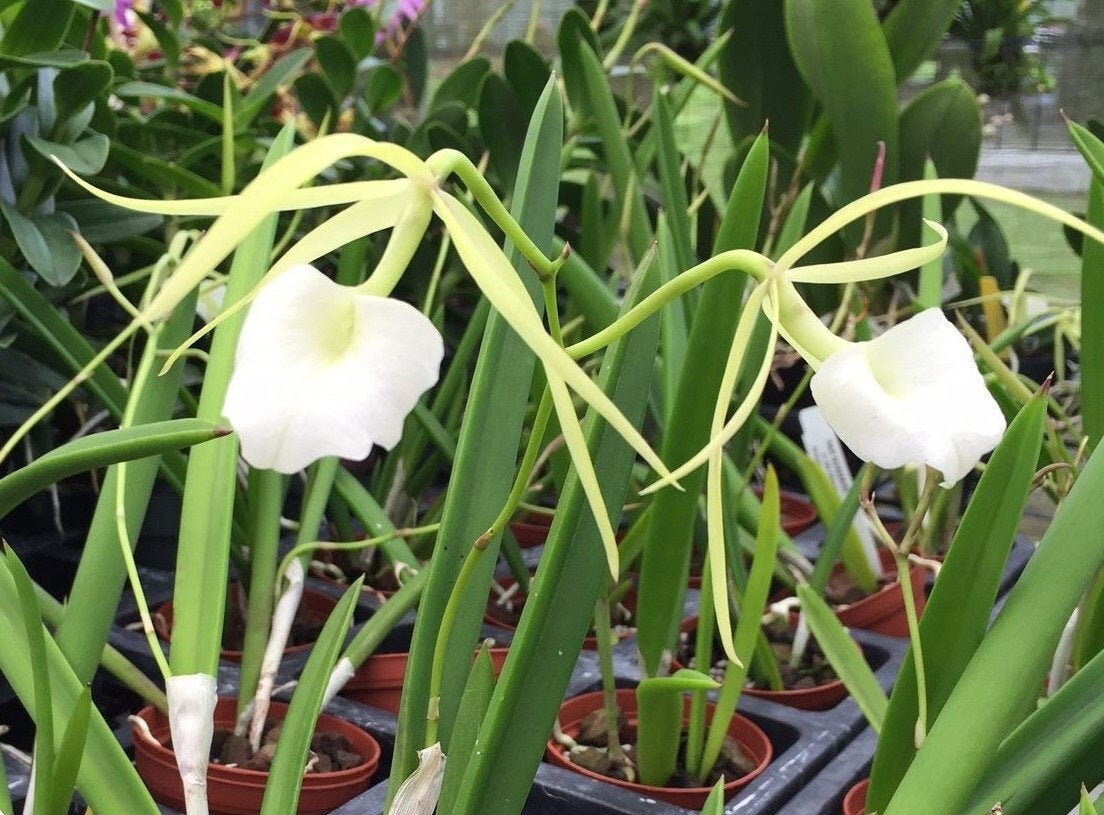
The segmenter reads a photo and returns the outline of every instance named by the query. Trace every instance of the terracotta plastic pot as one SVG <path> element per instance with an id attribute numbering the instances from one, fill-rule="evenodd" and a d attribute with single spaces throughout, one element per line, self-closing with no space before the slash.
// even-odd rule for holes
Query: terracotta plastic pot
<path id="1" fill-rule="evenodd" d="M 659 800 L 696 811 L 702 809 L 712 787 L 689 788 L 657 787 L 616 780 L 586 769 L 569 761 L 564 754 L 564 747 L 551 739 L 546 745 L 546 759 L 551 763 L 574 771 L 594 779 L 618 786 L 652 799 Z M 748 719 L 738 714 L 733 717 L 727 734 L 739 743 L 744 752 L 756 762 L 755 768 L 747 774 L 724 785 L 724 795 L 726 802 L 742 787 L 747 785 L 767 767 L 773 755 L 773 747 L 765 732 Z M 578 696 L 566 701 L 560 708 L 559 719 L 563 733 L 573 737 L 578 734 L 582 719 L 589 713 L 602 707 L 604 703 L 603 693 L 599 691 Z M 636 691 L 632 689 L 617 690 L 617 702 L 627 719 L 629 728 L 635 730 L 637 723 Z M 688 696 L 684 700 L 684 724 L 689 720 L 690 700 Z M 706 720 L 711 721 L 715 707 L 710 703 L 707 707 Z"/>
<path id="2" fill-rule="evenodd" d="M 304 589 L 300 604 L 300 610 L 308 619 L 321 625 L 326 621 L 336 605 L 337 600 L 323 593 L 310 589 Z M 173 622 L 173 601 L 169 600 L 157 607 L 154 625 L 159 637 L 166 642 L 170 641 Z M 241 662 L 242 652 L 236 650 L 220 649 L 220 658 L 230 662 Z M 311 647 L 314 643 L 305 643 L 298 645 L 286 647 L 283 652 L 286 655 L 301 652 Z M 229 602 L 237 602 L 241 586 L 235 582 L 229 586 Z"/>
<path id="3" fill-rule="evenodd" d="M 810 688 L 776 691 L 746 687 L 742 690 L 742 694 L 764 699 L 796 709 L 811 711 L 821 711 L 833 708 L 848 695 L 846 688 L 840 679 Z M 680 625 L 680 631 L 691 636 L 697 629 L 698 616 L 685 619 Z M 672 670 L 676 664 L 681 667 L 681 663 L 672 662 Z M 856 647 L 862 647 L 856 642 Z"/>
<path id="4" fill-rule="evenodd" d="M 849 790 L 844 798 L 842 807 L 843 815 L 865 815 L 865 804 L 869 781 L 868 779 L 864 779 Z"/>
<path id="5" fill-rule="evenodd" d="M 408 657 L 408 653 L 380 654 L 369 657 L 349 680 L 339 695 L 357 702 L 396 714 L 398 713 L 403 689 Z M 505 647 L 489 648 L 494 676 L 498 677 L 502 670 L 508 651 Z"/>
<path id="6" fill-rule="evenodd" d="M 297 815 L 320 815 L 327 813 L 365 791 L 379 764 L 381 753 L 380 746 L 370 734 L 341 718 L 321 714 L 317 724 L 317 730 L 341 733 L 349 742 L 352 750 L 363 757 L 363 763 L 351 769 L 325 773 L 304 774 Z M 183 790 L 174 754 L 166 746 L 171 736 L 167 717 L 151 706 L 137 713 L 148 725 L 158 744 L 154 745 L 134 728 L 133 733 L 137 770 L 156 801 L 182 811 L 184 807 Z M 211 815 L 256 815 L 262 804 L 268 773 L 213 764 L 208 767 L 208 797 Z M 216 729 L 234 727 L 237 699 L 219 699 L 214 716 Z M 268 715 L 275 720 L 286 716 L 287 705 L 273 701 Z"/>
<path id="7" fill-rule="evenodd" d="M 878 591 L 854 603 L 836 609 L 836 615 L 846 627 L 858 628 L 893 637 L 903 638 L 908 636 L 908 624 L 900 585 L 896 580 Z M 919 618 L 926 604 L 925 586 L 926 572 L 921 568 L 910 565 L 909 572 L 916 612 Z M 884 549 L 879 549 L 879 557 L 886 575 L 895 575 L 896 571 L 893 555 Z M 838 563 L 834 568 L 834 574 L 840 573 L 844 567 Z"/>
<path id="8" fill-rule="evenodd" d="M 493 596 L 488 601 L 484 616 L 484 621 L 489 624 L 510 631 L 516 631 L 515 623 L 504 615 L 504 611 L 494 604 Z M 619 601 L 635 618 L 637 597 L 635 589 L 630 589 Z M 519 590 L 511 595 L 511 601 L 514 608 L 520 611 L 520 607 L 524 605 L 527 595 Z M 583 649 L 592 651 L 597 650 L 597 639 L 593 636 L 587 636 L 583 643 Z M 509 578 L 497 582 L 503 589 L 508 590 L 516 585 L 516 580 Z M 619 641 L 627 638 L 632 632 L 628 630 L 622 630 L 618 635 Z"/>
<path id="9" fill-rule="evenodd" d="M 526 549 L 535 547 L 545 543 L 554 516 L 537 513 L 529 513 L 509 523 L 509 527 L 520 548 Z"/>
<path id="10" fill-rule="evenodd" d="M 780 495 L 780 507 L 781 527 L 786 534 L 792 536 L 799 534 L 809 528 L 817 521 L 818 517 L 816 509 L 806 497 L 798 493 L 783 491 Z M 756 488 L 755 493 L 758 498 L 762 500 L 762 489 Z"/>

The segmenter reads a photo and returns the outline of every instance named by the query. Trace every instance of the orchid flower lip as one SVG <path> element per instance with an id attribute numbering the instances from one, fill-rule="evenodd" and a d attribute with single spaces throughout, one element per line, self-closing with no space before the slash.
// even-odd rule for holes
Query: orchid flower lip
<path id="1" fill-rule="evenodd" d="M 240 438 L 242 455 L 251 466 L 292 473 L 327 455 L 363 460 L 375 444 L 390 449 L 401 437 L 404 420 L 424 392 L 436 383 L 444 351 L 443 340 L 431 322 L 412 306 L 394 299 L 367 294 L 337 284 L 310 265 L 298 265 L 281 272 L 264 287 L 252 303 L 241 334 L 223 411 Z"/>
<path id="2" fill-rule="evenodd" d="M 826 358 L 810 382 L 811 391 L 829 424 L 856 456 L 890 470 L 915 461 L 940 470 L 945 488 L 953 485 L 968 473 L 999 441 L 1007 423 L 977 368 L 969 344 L 938 308 L 930 308 L 870 341 L 854 343 Z"/>

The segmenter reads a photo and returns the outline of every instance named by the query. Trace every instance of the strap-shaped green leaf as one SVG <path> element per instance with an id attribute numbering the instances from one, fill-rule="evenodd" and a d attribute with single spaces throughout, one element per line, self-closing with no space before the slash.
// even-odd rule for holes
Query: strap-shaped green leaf
<path id="1" fill-rule="evenodd" d="M 984 637 L 1000 579 L 1030 487 L 1042 441 L 1046 410 L 1046 398 L 1038 394 L 1022 409 L 993 454 L 965 512 L 919 626 L 924 649 L 929 728 L 940 720 L 940 713 Z M 914 756 L 913 727 L 917 714 L 917 691 L 914 662 L 909 653 L 901 669 L 874 762 L 869 797 L 873 807 L 884 808 Z"/>
<path id="2" fill-rule="evenodd" d="M 495 684 L 492 661 L 486 643 L 479 650 L 466 684 L 450 743 L 450 749 L 437 812 L 451 813 L 467 765 L 476 748 L 477 737 L 492 696 Z"/>
<path id="3" fill-rule="evenodd" d="M 681 742 L 680 736 L 683 714 L 683 694 L 688 692 L 714 690 L 719 684 L 710 677 L 698 671 L 684 668 L 667 677 L 655 677 L 644 679 L 637 688 L 636 694 L 638 713 L 637 738 L 637 766 L 641 783 L 651 786 L 665 786 L 675 771 Z"/>
<path id="4" fill-rule="evenodd" d="M 1098 448 L 1087 462 L 1001 612 L 969 662 L 885 811 L 886 815 L 900 815 L 917 811 L 961 812 L 980 776 L 990 766 L 997 748 L 1033 704 L 1063 627 L 1104 557 L 1097 534 L 1104 521 L 1104 457 Z"/>
<path id="5" fill-rule="evenodd" d="M 797 587 L 797 594 L 810 631 L 839 677 L 875 732 L 881 732 L 888 703 L 886 696 L 862 654 L 833 611 L 810 585 L 802 584 Z"/>
<path id="6" fill-rule="evenodd" d="M 48 815 L 66 815 L 71 804 L 72 792 L 76 783 L 85 750 L 91 711 L 91 692 L 89 687 L 84 687 L 78 697 L 63 734 L 56 753 L 48 807 L 45 811 Z"/>
<path id="7" fill-rule="evenodd" d="M 900 0 L 881 25 L 894 64 L 897 84 L 904 84 L 920 64 L 930 56 L 938 46 L 955 15 L 962 6 L 960 0 Z"/>
<path id="8" fill-rule="evenodd" d="M 28 497 L 66 477 L 121 461 L 130 461 L 165 452 L 195 445 L 226 435 L 230 431 L 211 422 L 197 419 L 180 419 L 92 434 L 68 443 L 44 455 L 0 481 L 0 518 Z"/>

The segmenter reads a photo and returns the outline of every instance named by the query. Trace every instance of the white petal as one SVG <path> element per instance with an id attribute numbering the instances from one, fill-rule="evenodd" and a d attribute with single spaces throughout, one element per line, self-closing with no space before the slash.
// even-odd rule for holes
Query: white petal
<path id="1" fill-rule="evenodd" d="M 853 344 L 825 360 L 811 381 L 812 392 L 825 417 L 839 436 L 859 457 L 887 469 L 913 462 L 928 464 L 943 473 L 945 487 L 956 483 L 998 442 L 1005 428 L 1005 420 L 976 366 L 969 345 L 939 309 L 930 309 L 892 328 L 872 341 Z"/>
<path id="2" fill-rule="evenodd" d="M 399 441 L 405 416 L 412 410 L 421 394 L 436 383 L 443 354 L 443 340 L 431 322 L 412 306 L 393 299 L 363 294 L 335 283 L 311 266 L 299 265 L 278 274 L 253 300 L 238 345 L 234 370 L 222 411 L 240 437 L 242 455 L 251 466 L 291 473 L 326 455 L 362 460 L 376 443 L 388 449 Z"/>

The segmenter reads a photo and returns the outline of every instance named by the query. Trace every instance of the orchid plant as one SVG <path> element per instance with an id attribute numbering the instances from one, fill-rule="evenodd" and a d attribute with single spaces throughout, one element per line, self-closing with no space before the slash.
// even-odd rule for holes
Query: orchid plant
<path id="1" fill-rule="evenodd" d="M 587 221 L 618 233 L 608 246 L 589 235 L 579 253 L 551 239 L 564 146 L 562 97 L 551 80 L 535 104 L 508 207 L 477 164 L 458 149 L 416 150 L 342 131 L 294 147 L 291 126 L 271 141 L 265 168 L 236 194 L 153 200 L 118 195 L 56 157 L 73 182 L 106 203 L 149 215 L 215 219 L 203 236 L 181 233 L 138 303 L 129 302 L 94 252 L 84 256 L 132 321 L 109 344 L 81 359 L 81 372 L 2 446 L 2 461 L 35 424 L 119 349 L 142 337 L 146 346 L 119 417 L 130 437 L 171 411 L 185 360 L 206 353 L 203 390 L 196 411 L 206 442 L 167 468 L 185 487 L 177 587 L 178 616 L 167 661 L 155 643 L 190 814 L 203 812 L 222 606 L 202 600 L 225 593 L 231 544 L 244 527 L 250 536 L 254 659 L 242 672 L 241 729 L 258 733 L 304 582 L 305 561 L 313 549 L 402 545 L 408 536 L 438 534 L 432 557 L 408 582 L 337 659 L 356 589 L 344 597 L 296 695 L 296 741 L 281 753 L 265 812 L 283 812 L 295 797 L 308 723 L 394 621 L 421 600 L 392 773 L 392 806 L 481 813 L 492 772 L 515 781 L 540 757 L 529 742 L 542 740 L 574 655 L 564 651 L 591 611 L 556 606 L 569 586 L 581 596 L 620 577 L 628 547 L 614 537 L 636 455 L 657 478 L 640 493 L 658 503 L 685 487 L 694 512 L 704 483 L 708 536 L 707 599 L 729 662 L 714 724 L 706 734 L 699 692 L 691 720 L 691 769 L 704 776 L 734 709 L 758 633 L 758 613 L 744 614 L 732 631 L 729 547 L 735 503 L 726 449 L 753 416 L 780 336 L 810 365 L 812 392 L 833 429 L 860 458 L 887 469 L 913 463 L 930 469 L 926 493 L 961 480 L 1004 437 L 985 476 L 991 486 L 1011 469 L 1022 483 L 1038 459 L 1028 425 L 1041 422 L 1043 398 L 1017 390 L 973 336 L 974 348 L 937 308 L 926 308 L 878 336 L 852 342 L 825 326 L 810 302 L 817 285 L 856 286 L 938 263 L 949 237 L 936 216 L 922 244 L 892 252 L 885 242 L 844 261 L 816 262 L 817 245 L 865 223 L 884 238 L 877 213 L 897 203 L 946 195 L 975 196 L 1020 205 L 1104 242 L 1104 233 L 1053 207 L 990 184 L 937 178 L 886 186 L 839 208 L 806 235 L 804 213 L 756 247 L 769 161 L 767 135 L 751 145 L 708 260 L 696 264 L 678 195 L 686 196 L 673 139 L 673 107 L 713 80 L 704 70 L 721 48 L 706 50 L 697 66 L 665 53 L 687 83 L 653 99 L 650 145 L 669 206 L 653 231 L 602 64 L 589 48 L 590 22 L 569 14 L 560 49 L 582 69 L 564 74 L 576 140 L 589 116 L 602 134 L 617 213 L 605 213 L 596 183 L 590 186 Z M 484 343 L 454 454 L 455 471 L 439 524 L 398 530 L 365 489 L 340 473 L 336 457 L 359 459 L 399 444 L 421 399 L 440 380 L 446 345 L 436 321 L 396 296 L 436 220 L 486 304 Z M 954 722 L 969 720 L 985 676 L 971 669 L 949 701 L 931 641 L 948 641 L 949 615 L 935 600 L 924 624 L 910 618 L 914 660 L 890 706 L 845 657 L 839 674 L 853 681 L 874 724 L 888 733 L 885 762 L 921 749 L 896 794 L 894 772 L 883 771 L 876 794 L 904 811 L 948 763 L 931 744 L 949 745 Z M 561 502 L 520 633 L 496 688 L 481 657 L 470 671 L 473 600 L 481 605 L 504 526 L 517 509 L 553 420 L 558 424 L 571 469 L 558 483 Z M 95 663 L 76 669 L 70 648 L 80 628 L 70 622 L 35 649 L 45 653 L 33 672 L 0 653 L 0 663 L 41 718 L 59 718 L 78 704 L 80 683 Z M 140 460 L 152 449 L 131 444 L 111 456 L 77 464 L 114 463 L 102 520 L 153 635 L 130 550 L 137 523 L 128 503 L 158 468 Z M 102 811 L 149 811 L 102 722 L 93 721 L 82 784 Z M 559 295 L 594 282 L 583 257 L 609 261 L 615 243 L 637 270 L 620 304 L 600 284 L 581 321 L 563 319 Z M 363 542 L 320 543 L 318 531 L 330 495 L 350 490 L 372 536 Z M 753 571 L 736 602 L 757 612 L 774 562 L 774 484 L 768 483 Z M 649 694 L 670 713 L 669 690 L 705 687 L 699 680 L 661 678 L 654 663 L 676 621 L 652 608 L 656 631 L 642 638 Z M 277 548 L 285 473 L 309 472 L 295 548 L 279 562 Z M 710 355 L 718 375 L 693 406 L 675 377 L 678 356 Z M 722 343 L 677 336 L 684 299 L 696 299 L 727 333 Z M 366 279 L 323 271 L 332 252 L 349 253 L 371 236 L 381 249 Z M 659 346 L 666 363 L 661 446 L 641 431 Z M 17 641 L 37 642 L 37 626 L 17 627 L 18 579 L 3 572 L 0 625 Z M 849 655 L 813 593 L 801 586 L 801 600 L 828 655 Z M 223 303 L 190 338 L 199 290 L 225 282 L 216 270 L 232 255 Z M 848 148 L 847 109 L 827 104 L 827 116 L 840 126 L 845 186 L 870 173 Z M 671 737 L 652 737 L 640 770 L 651 778 L 669 769 Z M 277 219 L 317 208 L 332 213 L 277 242 Z M 545 692 L 523 711 L 523 681 L 537 669 L 550 673 Z M 37 703 L 43 663 L 64 702 L 46 712 Z M 1025 407 L 1009 433 L 991 380 Z M 965 526 L 977 528 L 999 498 L 989 485 Z M 1096 472 L 1091 458 L 1069 502 L 1084 507 Z M 519 463 L 517 442 L 531 395 L 537 404 Z M 221 114 L 232 165 L 234 101 Z M 445 760 L 465 753 L 464 738 L 481 745 L 467 766 Z M 956 715 L 943 720 L 927 689 L 936 689 Z M 978 649 L 991 673 L 999 666 L 997 644 Z M 1011 693 L 999 712 L 1006 733 L 1015 719 Z M 239 453 L 248 466 L 246 501 L 239 500 Z M 951 577 L 968 573 L 968 553 L 947 564 Z M 970 604 L 971 637 L 980 642 L 979 602 Z M 461 710 L 460 692 L 468 687 L 484 704 Z M 681 435 L 699 410 L 706 433 Z M 346 180 L 353 165 L 370 168 L 369 180 Z M 1032 580 L 1023 596 L 1037 598 L 1047 582 Z M 1009 646 L 1011 621 L 990 640 Z M 1086 692 L 1075 676 L 1062 701 Z M 1083 544 L 1075 562 L 1089 567 L 1094 557 Z M 955 811 L 964 793 L 947 791 L 948 811 Z M 1055 613 L 1031 626 L 1051 634 Z M 916 529 L 893 552 L 902 562 Z M 990 565 L 982 549 L 959 548 Z M 645 582 L 658 574 L 645 555 Z M 982 377 L 974 353 L 995 376 Z M 212 333 L 207 352 L 194 346 Z"/>

